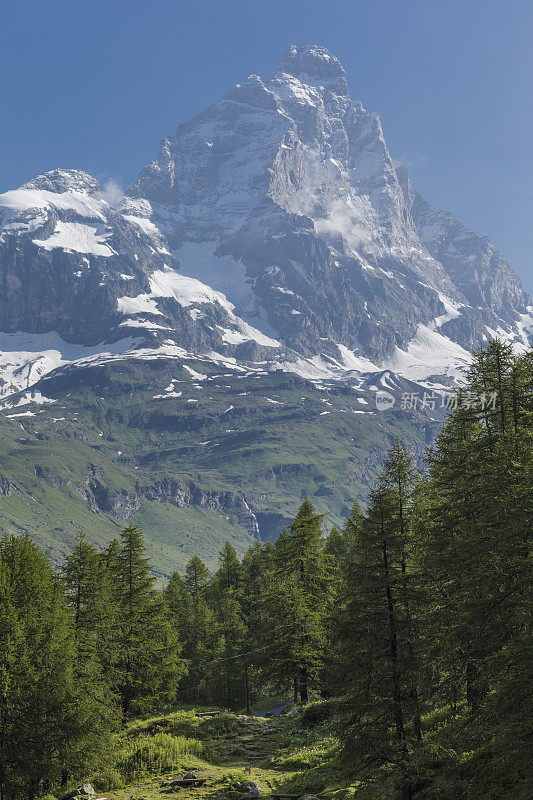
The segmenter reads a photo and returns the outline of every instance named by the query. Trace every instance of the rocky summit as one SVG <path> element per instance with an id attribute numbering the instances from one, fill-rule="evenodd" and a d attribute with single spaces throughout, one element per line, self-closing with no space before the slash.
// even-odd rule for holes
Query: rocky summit
<path id="1" fill-rule="evenodd" d="M 413 370 L 414 352 L 424 348 L 428 364 L 420 365 L 418 377 L 428 377 L 430 370 L 446 372 L 495 332 L 511 340 L 524 342 L 524 328 L 529 325 L 528 300 L 515 273 L 489 239 L 465 228 L 450 215 L 433 208 L 414 190 L 405 167 L 394 163 L 389 153 L 378 115 L 370 112 L 349 97 L 345 72 L 336 58 L 320 47 L 290 48 L 267 80 L 253 75 L 233 88 L 220 101 L 162 141 L 158 157 L 141 172 L 128 194 L 150 200 L 153 220 L 166 235 L 186 274 L 207 282 L 234 302 L 238 313 L 305 358 L 333 358 L 351 368 L 350 358 L 367 358 L 376 364 Z"/>
<path id="2" fill-rule="evenodd" d="M 243 546 L 254 536 L 274 538 L 306 494 L 316 496 L 318 507 L 339 522 L 353 499 L 365 500 L 384 450 L 399 431 L 420 451 L 433 438 L 443 417 L 437 407 L 402 404 L 400 397 L 448 388 L 460 379 L 472 351 L 495 335 L 523 349 L 533 328 L 533 308 L 510 264 L 488 239 L 426 202 L 414 188 L 406 168 L 391 158 L 378 116 L 350 97 L 346 73 L 337 59 L 324 48 L 291 46 L 269 77 L 249 76 L 202 113 L 162 140 L 158 153 L 125 193 L 76 169 L 56 169 L 0 196 L 0 396 L 3 433 L 1 530 L 29 530 L 51 546 L 58 558 L 68 551 L 78 519 L 99 539 L 127 518 L 144 526 L 151 540 L 156 565 L 164 575 L 192 551 L 213 559 L 221 539 L 230 537 Z M 374 396 L 383 389 L 395 396 L 395 405 L 385 414 L 378 413 Z"/>

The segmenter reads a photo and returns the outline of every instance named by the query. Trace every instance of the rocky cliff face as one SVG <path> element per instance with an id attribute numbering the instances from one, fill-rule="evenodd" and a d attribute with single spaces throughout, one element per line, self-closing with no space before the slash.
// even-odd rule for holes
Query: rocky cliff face
<path id="1" fill-rule="evenodd" d="M 235 513 L 240 517 L 244 528 L 254 535 L 258 532 L 257 520 L 248 505 L 243 495 L 239 495 L 231 491 L 210 491 L 203 489 L 193 482 L 184 483 L 172 478 L 165 478 L 147 486 L 138 485 L 134 491 L 121 490 L 112 492 L 98 479 L 90 480 L 88 486 L 90 491 L 86 493 L 89 505 L 97 510 L 110 513 L 119 520 L 123 521 L 127 519 L 139 509 L 143 500 L 159 503 L 169 503 L 179 508 L 195 506 L 223 513 Z"/>
<path id="2" fill-rule="evenodd" d="M 400 165 L 396 169 L 405 200 L 420 239 L 431 255 L 442 264 L 453 283 L 458 297 L 460 293 L 464 299 L 464 305 L 469 311 L 447 321 L 444 330 L 455 339 L 462 336 L 465 346 L 471 348 L 480 343 L 476 333 L 476 322 L 488 326 L 481 333 L 482 341 L 487 333 L 494 336 L 500 326 L 499 335 L 506 334 L 506 327 L 514 328 L 520 338 L 522 325 L 522 317 L 527 311 L 526 305 L 531 301 L 525 294 L 518 277 L 505 257 L 495 247 L 488 237 L 469 229 L 447 212 L 435 208 L 425 201 L 413 186 L 406 168 Z"/>
<path id="3" fill-rule="evenodd" d="M 97 182 L 87 174 L 76 170 L 55 170 L 3 195 L 3 217 L 0 240 L 0 330 L 6 333 L 21 331 L 32 333 L 53 331 L 68 342 L 90 345 L 125 337 L 125 329 L 120 327 L 124 319 L 117 307 L 116 298 L 133 291 L 149 291 L 148 275 L 155 270 L 163 268 L 165 253 L 162 239 L 155 230 L 150 237 L 133 220 L 129 221 L 106 201 Z"/>
<path id="4" fill-rule="evenodd" d="M 12 487 L 11 483 L 6 476 L 0 474 L 0 497 L 5 497 L 11 495 Z"/>
<path id="5" fill-rule="evenodd" d="M 350 99 L 345 73 L 338 60 L 321 47 L 290 48 L 268 80 L 252 75 L 192 121 L 178 127 L 174 135 L 163 140 L 158 157 L 141 172 L 129 195 L 150 199 L 154 221 L 164 231 L 189 275 L 204 276 L 210 273 L 214 286 L 241 300 L 236 311 L 270 327 L 277 339 L 305 356 L 334 355 L 342 362 L 346 355 L 337 345 L 377 362 L 408 351 L 409 343 L 427 334 L 420 326 L 434 331 L 437 346 L 443 337 L 466 349 L 481 343 L 496 329 L 508 338 L 523 342 L 523 317 L 529 302 L 515 274 L 487 238 L 466 229 L 450 215 L 432 208 L 415 192 L 404 168 L 393 164 L 378 117 Z M 237 285 L 236 264 L 242 269 Z"/>
<path id="6" fill-rule="evenodd" d="M 210 287 L 183 275 L 162 234 L 148 217 L 153 213 L 148 201 L 109 196 L 90 175 L 76 170 L 54 170 L 0 196 L 0 397 L 34 384 L 44 374 L 66 363 L 122 354 L 143 348 L 179 347 L 180 351 L 215 352 L 245 359 L 260 358 L 280 345 L 252 328 L 234 315 L 232 304 Z"/>

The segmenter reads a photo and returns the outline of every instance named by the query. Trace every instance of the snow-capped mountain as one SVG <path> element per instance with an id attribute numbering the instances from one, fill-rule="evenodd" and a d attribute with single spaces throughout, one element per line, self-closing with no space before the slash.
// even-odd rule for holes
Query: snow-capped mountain
<path id="1" fill-rule="evenodd" d="M 488 238 L 467 229 L 448 214 L 433 208 L 415 191 L 405 168 L 392 162 L 378 117 L 350 98 L 345 72 L 337 59 L 320 46 L 292 47 L 267 80 L 252 75 L 162 143 L 157 159 L 144 168 L 126 195 L 100 188 L 96 179 L 78 170 L 54 170 L 0 196 L 0 395 L 30 387 L 43 375 L 60 366 L 137 352 L 209 354 L 245 363 L 260 362 L 312 378 L 345 377 L 387 368 L 415 380 L 443 381 L 468 362 L 469 350 L 496 334 L 524 346 L 531 323 L 528 300 L 514 271 Z"/>
<path id="2" fill-rule="evenodd" d="M 341 525 L 354 499 L 365 502 L 393 436 L 420 454 L 433 440 L 447 414 L 447 397 L 433 390 L 459 379 L 473 347 L 496 335 L 525 348 L 533 311 L 514 271 L 489 240 L 428 204 L 414 189 L 406 169 L 391 159 L 378 116 L 350 99 L 345 72 L 336 58 L 320 47 L 290 47 L 270 77 L 250 76 L 196 118 L 179 126 L 125 194 L 76 169 L 56 169 L 0 196 L 0 425 L 2 440 L 0 533 L 28 532 L 61 560 L 82 526 L 97 544 L 109 538 L 126 519 L 145 528 L 158 571 L 165 576 L 196 552 L 215 562 L 218 549 L 228 539 L 243 551 L 255 537 L 274 538 L 293 517 L 302 498 L 309 495 L 332 524 Z"/>
<path id="3" fill-rule="evenodd" d="M 49 371 L 69 363 L 119 356 L 140 348 L 171 351 L 176 346 L 197 352 L 215 351 L 244 358 L 280 347 L 278 342 L 251 328 L 233 313 L 233 306 L 223 295 L 195 279 L 183 275 L 164 238 L 148 217 L 152 212 L 148 201 L 106 195 L 94 178 L 78 170 L 54 170 L 0 196 L 0 397 L 31 386 Z M 245 348 L 252 341 L 252 353 Z"/>
<path id="4" fill-rule="evenodd" d="M 400 364 L 421 349 L 432 355 L 434 371 L 445 371 L 450 361 L 459 361 L 495 332 L 523 343 L 529 301 L 511 267 L 487 238 L 466 229 L 450 215 L 432 208 L 414 191 L 405 168 L 395 164 L 389 153 L 378 116 L 349 97 L 345 72 L 337 59 L 321 47 L 290 47 L 268 80 L 253 75 L 233 88 L 218 102 L 163 141 L 157 158 L 141 172 L 128 194 L 150 200 L 153 220 L 164 232 L 187 274 L 205 279 L 234 299 L 238 311 L 265 325 L 284 344 L 309 357 L 325 353 L 343 362 L 348 351 L 386 365 Z"/>

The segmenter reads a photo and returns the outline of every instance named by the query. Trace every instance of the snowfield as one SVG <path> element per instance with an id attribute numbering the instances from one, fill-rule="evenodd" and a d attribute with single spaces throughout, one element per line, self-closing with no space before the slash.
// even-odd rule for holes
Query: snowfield
<path id="1" fill-rule="evenodd" d="M 127 297 L 119 297 L 117 308 L 121 313 L 134 315 L 145 313 L 162 314 L 157 305 L 157 298 L 172 298 L 184 308 L 188 308 L 193 305 L 209 305 L 218 304 L 228 315 L 236 329 L 230 329 L 220 328 L 223 341 L 229 344 L 238 344 L 252 340 L 266 347 L 278 348 L 280 344 L 278 340 L 273 339 L 247 323 L 234 313 L 235 307 L 222 292 L 218 291 L 196 279 L 182 274 L 167 266 L 164 270 L 155 270 L 150 277 L 150 284 L 151 292 L 133 298 Z M 193 309 L 193 318 L 197 317 L 199 309 Z"/>
<path id="2" fill-rule="evenodd" d="M 406 350 L 397 347 L 391 355 L 384 360 L 382 366 L 412 380 L 423 380 L 436 375 L 443 375 L 454 378 L 459 379 L 463 370 L 470 363 L 471 357 L 470 353 L 448 338 L 424 325 L 419 325 L 415 336 L 409 343 Z"/>
<path id="3" fill-rule="evenodd" d="M 58 221 L 52 235 L 47 240 L 33 239 L 35 244 L 48 250 L 59 248 L 72 252 L 108 257 L 114 254 L 113 249 L 105 242 L 112 234 L 111 230 L 99 232 L 98 228 L 81 223 L 75 223 Z"/>

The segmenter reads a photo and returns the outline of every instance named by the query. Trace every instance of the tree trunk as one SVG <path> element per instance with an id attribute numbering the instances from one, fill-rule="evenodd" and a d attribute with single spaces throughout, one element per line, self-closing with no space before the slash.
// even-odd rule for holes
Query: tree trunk
<path id="1" fill-rule="evenodd" d="M 245 690 L 245 694 L 246 714 L 250 714 L 249 692 L 248 669 L 247 657 L 244 653 L 244 668 Z"/>
<path id="2" fill-rule="evenodd" d="M 413 717 L 415 733 L 418 740 L 423 739 L 418 682 L 416 672 L 416 664 L 414 654 L 414 638 L 411 620 L 411 612 L 410 608 L 405 549 L 405 545 L 406 527 L 404 515 L 404 485 L 402 479 L 401 471 L 399 471 L 397 484 L 399 501 L 399 509 L 400 529 L 402 552 L 401 564 L 402 580 L 402 590 L 407 623 L 407 643 L 411 673 L 411 694 L 414 706 Z"/>
<path id="3" fill-rule="evenodd" d="M 405 738 L 403 715 L 400 686 L 397 646 L 396 624 L 394 610 L 394 606 L 388 573 L 388 558 L 386 541 L 384 541 L 382 546 L 383 552 L 383 560 L 385 568 L 386 578 L 386 593 L 388 614 L 389 630 L 389 649 L 393 671 L 392 677 L 393 687 L 393 693 L 394 715 L 396 734 L 399 744 L 403 745 Z"/>
<path id="4" fill-rule="evenodd" d="M 400 673 L 398 659 L 398 651 L 394 602 L 389 577 L 389 566 L 386 540 L 384 538 L 382 546 L 386 580 L 386 592 L 389 627 L 389 647 L 393 671 L 392 677 L 393 685 L 393 694 L 394 716 L 396 735 L 400 751 L 407 762 L 408 754 L 405 736 L 404 719 L 400 683 Z M 410 781 L 404 779 L 402 783 L 402 800 L 412 800 L 412 787 Z M 384 532 L 382 523 L 382 535 Z"/>
<path id="5" fill-rule="evenodd" d="M 466 667 L 466 684 L 467 704 L 471 713 L 475 713 L 482 705 L 487 692 L 478 665 L 473 661 L 469 661 Z"/>
<path id="6" fill-rule="evenodd" d="M 303 704 L 308 702 L 308 677 L 306 668 L 301 668 L 300 677 L 300 698 Z"/>
<path id="7" fill-rule="evenodd" d="M 412 800 L 413 795 L 412 791 L 412 787 L 410 783 L 407 783 L 402 786 L 402 800 Z"/>

